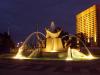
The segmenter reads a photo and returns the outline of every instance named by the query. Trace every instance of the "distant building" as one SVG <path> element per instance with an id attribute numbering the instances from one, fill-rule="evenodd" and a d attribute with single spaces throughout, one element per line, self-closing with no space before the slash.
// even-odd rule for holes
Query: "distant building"
<path id="1" fill-rule="evenodd" d="M 77 35 L 78 33 L 82 33 L 86 36 L 86 40 L 91 46 L 95 46 L 100 47 L 100 5 L 94 5 L 92 6 L 87 9 L 76 15 L 76 31 Z"/>

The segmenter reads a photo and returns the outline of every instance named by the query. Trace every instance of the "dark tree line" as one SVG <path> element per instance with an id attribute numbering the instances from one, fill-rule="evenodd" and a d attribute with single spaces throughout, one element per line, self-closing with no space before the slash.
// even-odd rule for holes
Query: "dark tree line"
<path id="1" fill-rule="evenodd" d="M 61 36 L 67 35 L 69 36 L 67 36 L 63 39 L 62 40 L 64 44 L 64 41 L 63 40 L 67 41 L 67 44 L 70 44 L 70 47 L 73 48 L 77 48 L 78 46 L 83 47 L 84 47 L 83 42 L 86 46 L 90 46 L 89 45 L 86 39 L 87 39 L 85 35 L 86 34 L 80 33 L 76 34 L 71 36 L 70 37 L 68 32 L 63 32 L 62 31 Z M 79 41 L 79 43 L 76 42 Z"/>
<path id="2" fill-rule="evenodd" d="M 9 52 L 11 48 L 12 49 L 15 48 L 15 44 L 12 39 L 10 35 L 9 36 L 7 32 L 3 32 L 5 33 L 0 33 L 0 52 Z"/>

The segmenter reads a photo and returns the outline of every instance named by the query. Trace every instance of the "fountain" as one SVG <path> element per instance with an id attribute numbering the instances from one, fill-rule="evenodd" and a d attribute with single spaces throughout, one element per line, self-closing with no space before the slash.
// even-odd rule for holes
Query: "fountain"
<path id="1" fill-rule="evenodd" d="M 76 49 L 72 49 L 70 46 L 70 43 L 68 46 L 67 43 L 63 43 L 63 40 L 62 39 L 68 36 L 70 38 L 66 41 L 70 41 L 72 37 L 79 38 L 73 35 L 64 35 L 60 36 L 62 31 L 61 29 L 55 27 L 55 26 L 54 22 L 51 22 L 51 26 L 46 28 L 45 27 L 46 33 L 46 35 L 42 34 L 44 33 L 39 32 L 35 32 L 31 33 L 28 37 L 24 42 L 22 46 L 19 48 L 17 54 L 12 58 L 17 59 L 38 59 L 42 58 L 43 61 L 43 59 L 50 60 L 68 60 L 66 61 L 71 60 L 90 60 L 95 59 L 97 58 L 93 56 L 84 43 L 80 40 L 85 48 L 88 54 L 85 54 L 80 51 L 81 50 Z M 29 45 L 30 46 L 29 42 L 36 34 L 36 38 L 34 42 L 35 44 L 34 46 L 34 43 L 30 49 Z"/>

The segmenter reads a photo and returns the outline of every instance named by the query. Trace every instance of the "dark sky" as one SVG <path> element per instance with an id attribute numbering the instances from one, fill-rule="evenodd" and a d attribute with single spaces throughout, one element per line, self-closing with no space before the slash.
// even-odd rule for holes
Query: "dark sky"
<path id="1" fill-rule="evenodd" d="M 93 5 L 94 4 L 99 4 L 100 2 L 100 0 L 0 0 L 0 31 L 1 33 L 5 31 L 7 31 L 8 27 L 10 30 L 10 32 L 14 40 L 19 41 L 23 40 L 24 39 L 32 32 L 36 31 L 36 26 L 38 23 L 39 27 L 39 31 L 42 31 L 46 25 L 47 26 L 51 24 L 49 23 L 53 20 L 57 26 L 62 27 L 64 30 L 74 34 L 75 32 L 75 15 L 85 9 Z"/>

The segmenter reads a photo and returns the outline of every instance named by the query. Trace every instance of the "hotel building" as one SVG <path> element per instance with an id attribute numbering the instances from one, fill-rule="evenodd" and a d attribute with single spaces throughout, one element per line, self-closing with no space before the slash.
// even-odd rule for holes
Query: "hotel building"
<path id="1" fill-rule="evenodd" d="M 76 31 L 77 35 L 78 33 L 82 33 L 86 36 L 86 40 L 91 46 L 95 46 L 100 47 L 100 5 L 94 5 L 85 10 L 81 12 L 76 15 Z"/>

